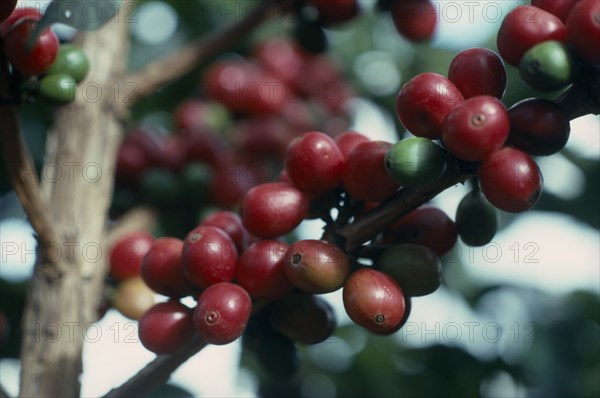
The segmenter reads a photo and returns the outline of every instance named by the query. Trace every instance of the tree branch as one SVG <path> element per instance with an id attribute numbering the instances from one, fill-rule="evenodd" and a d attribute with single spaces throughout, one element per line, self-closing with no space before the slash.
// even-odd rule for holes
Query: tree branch
<path id="1" fill-rule="evenodd" d="M 40 194 L 34 162 L 23 140 L 17 108 L 13 106 L 6 106 L 0 105 L 0 130 L 2 138 L 2 147 L 4 151 L 4 155 L 13 188 L 18 196 L 21 203 L 37 236 L 37 240 L 44 249 L 56 241 L 54 232 L 51 226 L 50 214 L 47 207 Z M 11 93 L 10 84 L 10 77 L 7 61 L 5 57 L 2 38 L 0 38 L 0 97 L 10 97 Z"/>
<path id="2" fill-rule="evenodd" d="M 173 372 L 182 364 L 206 346 L 206 345 L 197 334 L 189 343 L 173 355 L 163 355 L 159 356 L 121 386 L 108 392 L 103 398 L 113 398 L 138 397 L 145 396 L 152 392 L 166 382 L 167 382 Z"/>
<path id="3" fill-rule="evenodd" d="M 122 80 L 122 84 L 134 85 L 136 89 L 135 93 L 129 97 L 127 102 L 120 105 L 131 106 L 140 99 L 151 94 L 163 86 L 193 70 L 198 64 L 210 57 L 223 51 L 244 38 L 270 15 L 274 15 L 276 10 L 287 2 L 294 0 L 264 0 L 246 17 L 240 21 L 227 26 L 189 44 L 173 53 L 151 63 L 140 70 L 125 76 Z"/>

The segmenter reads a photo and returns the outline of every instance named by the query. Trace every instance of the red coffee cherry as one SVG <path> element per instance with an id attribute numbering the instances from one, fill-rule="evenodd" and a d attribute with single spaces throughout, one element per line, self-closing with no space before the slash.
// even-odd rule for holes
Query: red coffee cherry
<path id="1" fill-rule="evenodd" d="M 292 291 L 293 286 L 286 276 L 284 269 L 284 258 L 288 248 L 288 244 L 272 240 L 263 240 L 251 244 L 242 254 L 238 261 L 235 278 L 238 284 L 244 288 L 252 298 L 263 298 L 271 300 L 280 299 Z"/>
<path id="2" fill-rule="evenodd" d="M 594 65 L 600 64 L 600 29 L 600 3 L 596 0 L 580 0 L 575 5 L 569 15 L 567 21 L 568 38 L 576 53 L 586 61 Z"/>
<path id="3" fill-rule="evenodd" d="M 515 148 L 505 147 L 496 152 L 480 164 L 478 175 L 482 192 L 489 201 L 500 210 L 516 213 L 530 209 L 536 204 L 542 192 L 543 178 L 538 166 L 528 154 Z"/>
<path id="4" fill-rule="evenodd" d="M 336 323 L 334 311 L 330 304 L 321 297 L 308 294 L 299 293 L 292 294 L 275 303 L 270 315 L 270 324 L 277 330 L 292 340 L 307 345 L 317 344 L 325 340 L 331 336 L 336 327 Z"/>
<path id="5" fill-rule="evenodd" d="M 141 264 L 141 275 L 146 284 L 156 292 L 163 295 L 175 298 L 185 297 L 194 291 L 194 287 L 185 275 L 182 260 L 183 241 L 179 239 L 170 237 L 156 239 L 144 257 Z"/>
<path id="6" fill-rule="evenodd" d="M 115 177 L 117 182 L 127 184 L 137 184 L 143 174 L 149 167 L 150 163 L 143 150 L 136 146 L 131 144 L 125 143 L 118 150 L 116 162 L 116 173 Z"/>
<path id="7" fill-rule="evenodd" d="M 390 13 L 397 31 L 404 37 L 411 41 L 418 42 L 428 40 L 433 36 L 436 27 L 437 17 L 435 6 L 433 2 L 429 0 L 404 0 L 402 1 L 396 1 L 392 2 Z"/>
<path id="8" fill-rule="evenodd" d="M 9 30 L 18 23 L 25 19 L 29 19 L 37 21 L 41 19 L 42 15 L 37 8 L 27 7 L 17 7 L 4 22 L 0 23 L 0 35 L 5 38 Z"/>
<path id="9" fill-rule="evenodd" d="M 30 19 L 25 19 L 20 21 L 8 31 L 5 37 L 4 44 L 4 49 L 8 60 L 16 70 L 25 75 L 34 76 L 42 73 L 49 69 L 57 56 L 59 45 L 59 40 L 55 33 L 49 28 L 44 30 L 31 49 L 28 48 L 28 39 L 35 29 L 37 21 Z"/>
<path id="10" fill-rule="evenodd" d="M 498 50 L 503 59 L 509 64 L 517 67 L 524 53 L 535 45 L 544 41 L 553 40 L 562 42 L 566 42 L 567 38 L 567 31 L 562 21 L 554 15 L 537 7 L 529 5 L 524 5 L 515 8 L 509 12 L 503 21 L 497 36 L 497 44 Z"/>
<path id="11" fill-rule="evenodd" d="M 201 225 L 207 226 L 211 226 L 219 228 L 226 232 L 235 244 L 238 253 L 242 253 L 248 245 L 248 233 L 243 225 L 241 217 L 237 214 L 230 211 L 220 210 L 209 215 L 202 221 Z"/>
<path id="12" fill-rule="evenodd" d="M 562 22 L 566 24 L 568 16 L 575 5 L 579 0 L 531 0 L 531 5 L 542 9 L 558 17 Z"/>
<path id="13" fill-rule="evenodd" d="M 261 69 L 255 64 L 249 61 L 241 60 L 227 60 L 217 62 L 208 68 L 203 76 L 202 89 L 210 98 L 220 102 L 232 112 L 247 114 L 257 114 L 274 113 L 280 111 L 286 102 L 293 99 L 292 93 L 286 92 L 287 86 L 274 76 Z"/>
<path id="14" fill-rule="evenodd" d="M 352 149 L 356 146 L 361 143 L 370 141 L 370 139 L 366 136 L 357 132 L 351 131 L 346 131 L 336 136 L 334 140 L 345 159 Z"/>
<path id="15" fill-rule="evenodd" d="M 154 237 L 145 231 L 137 231 L 125 235 L 120 238 L 111 246 L 110 253 L 110 276 L 117 281 L 122 281 L 122 280 L 140 275 L 141 264 L 144 257 L 150 249 L 154 241 Z"/>
<path id="16" fill-rule="evenodd" d="M 400 322 L 394 327 L 385 331 L 371 331 L 378 335 L 387 336 L 391 335 L 399 331 L 407 322 L 411 312 L 412 308 L 412 301 L 410 296 L 405 295 L 404 300 L 405 303 L 404 314 Z"/>
<path id="17" fill-rule="evenodd" d="M 308 2 L 314 6 L 319 12 L 319 16 L 322 23 L 328 25 L 332 25 L 348 21 L 356 16 L 360 11 L 359 5 L 357 0 L 308 0 Z"/>
<path id="18" fill-rule="evenodd" d="M 347 156 L 343 174 L 343 187 L 353 198 L 365 201 L 382 201 L 388 198 L 396 192 L 400 185 L 387 172 L 385 166 L 385 158 L 388 151 L 392 146 L 391 143 L 380 141 L 369 141 L 360 143 L 353 148 Z"/>
<path id="19" fill-rule="evenodd" d="M 364 268 L 352 273 L 344 285 L 343 290 L 343 301 L 345 310 L 352 321 L 368 330 L 375 332 L 384 332 L 392 330 L 402 321 L 405 310 L 405 298 L 402 289 L 392 277 L 382 272 L 372 269 Z"/>
<path id="20" fill-rule="evenodd" d="M 400 91 L 397 97 L 396 108 L 398 117 L 402 124 L 414 135 L 431 139 L 437 139 L 441 138 L 443 122 L 448 113 L 455 107 L 464 101 L 462 94 L 452 82 L 443 76 L 433 73 L 421 73 L 405 84 Z"/>
<path id="21" fill-rule="evenodd" d="M 457 238 L 457 232 L 455 224 L 446 213 L 437 208 L 425 205 L 412 211 L 390 226 L 386 232 L 384 238 L 385 243 L 413 243 L 425 246 L 434 251 L 438 256 L 442 256 L 451 250 L 455 245 Z"/>
<path id="22" fill-rule="evenodd" d="M 244 331 L 250 315 L 252 307 L 252 303 L 249 295 L 243 288 L 235 284 L 226 282 L 223 282 L 212 285 L 202 292 L 198 300 L 198 304 L 194 312 L 194 324 L 197 331 L 206 343 L 210 344 L 221 345 L 227 344 L 232 342 L 241 336 Z"/>
<path id="23" fill-rule="evenodd" d="M 468 161 L 478 161 L 483 160 L 502 147 L 508 136 L 510 125 L 508 112 L 503 104 L 498 98 L 486 95 L 471 97 L 451 111 L 444 122 L 442 140 L 448 151 L 460 159 Z"/>
<path id="24" fill-rule="evenodd" d="M 570 133 L 570 124 L 569 119 L 561 107 L 554 102 L 546 99 L 538 98 L 532 98 L 521 101 L 509 108 L 510 126 L 510 132 L 507 140 L 507 144 L 515 147 L 535 156 L 544 156 L 553 154 L 559 151 L 567 144 Z"/>
<path id="25" fill-rule="evenodd" d="M 485 48 L 471 48 L 461 52 L 454 57 L 450 65 L 448 72 L 448 79 L 452 81 L 461 92 L 465 99 L 480 95 L 490 95 L 501 99 L 506 89 L 507 78 L 505 69 L 501 59 L 495 52 Z"/>
<path id="26" fill-rule="evenodd" d="M 17 1 L 18 0 L 4 0 L 0 5 L 0 22 L 4 21 L 12 14 L 16 7 Z M 1 312 L 0 315 L 4 315 Z M 0 340 L 1 342 L 1 337 Z"/>
<path id="27" fill-rule="evenodd" d="M 284 261 L 284 269 L 287 276 L 294 286 L 308 293 L 319 294 L 327 293 L 335 291 L 342 287 L 350 271 L 350 266 L 348 258 L 344 252 L 335 245 L 325 241 L 315 240 L 300 240 L 289 247 L 286 253 Z"/>
<path id="28" fill-rule="evenodd" d="M 176 301 L 169 301 L 156 304 L 147 311 L 140 319 L 138 330 L 140 341 L 145 348 L 159 355 L 164 354 L 171 354 L 182 348 L 186 343 L 190 341 L 195 332 L 193 321 L 193 310 Z"/>
<path id="29" fill-rule="evenodd" d="M 309 206 L 309 202 L 306 195 L 291 185 L 286 183 L 276 182 L 278 183 L 268 183 L 259 185 L 249 190 L 242 200 L 240 211 L 244 227 L 252 234 L 265 238 L 275 238 L 291 231 L 298 226 L 303 219 L 307 217 Z"/>
<path id="30" fill-rule="evenodd" d="M 286 84 L 294 87 L 301 78 L 304 70 L 307 55 L 304 52 L 293 40 L 285 37 L 274 37 L 260 43 L 254 50 L 254 55 L 260 65 L 269 71 Z"/>
<path id="31" fill-rule="evenodd" d="M 323 193 L 332 190 L 340 185 L 341 181 L 344 164 L 344 158 L 337 145 L 333 139 L 325 134 L 320 132 L 308 132 L 294 139 L 287 148 L 284 159 L 285 168 L 288 175 L 296 187 L 303 191 L 311 193 Z"/>
<path id="32" fill-rule="evenodd" d="M 184 241 L 182 257 L 185 272 L 189 280 L 196 286 L 200 288 L 205 288 L 213 284 L 220 282 L 227 282 L 232 280 L 234 275 L 238 257 L 237 251 L 235 245 L 231 239 L 224 231 L 219 228 L 208 226 L 200 226 L 189 232 Z"/>

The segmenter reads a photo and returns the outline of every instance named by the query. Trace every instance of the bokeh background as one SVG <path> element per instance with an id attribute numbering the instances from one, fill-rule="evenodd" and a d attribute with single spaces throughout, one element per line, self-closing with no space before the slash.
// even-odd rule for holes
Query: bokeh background
<path id="1" fill-rule="evenodd" d="M 413 310 L 405 328 L 392 337 L 377 337 L 353 325 L 344 313 L 339 292 L 326 296 L 335 307 L 339 326 L 334 336 L 319 345 L 301 348 L 302 365 L 297 378 L 284 382 L 265 374 L 238 341 L 225 347 L 209 347 L 188 361 L 156 396 L 182 397 L 191 396 L 385 397 L 414 396 L 551 397 L 591 397 L 600 395 L 600 196 L 600 117 L 586 116 L 572 121 L 569 145 L 558 154 L 538 160 L 545 179 L 545 190 L 536 209 L 520 215 L 501 213 L 501 229 L 490 245 L 471 249 L 459 243 L 444 259 L 443 286 L 431 296 L 413 299 Z M 376 139 L 394 142 L 407 134 L 395 118 L 395 97 L 402 84 L 418 73 L 427 71 L 445 74 L 454 54 L 469 47 L 495 48 L 495 34 L 505 13 L 520 3 L 516 1 L 435 1 L 440 24 L 431 43 L 414 45 L 399 37 L 389 16 L 376 11 L 374 0 L 360 1 L 364 13 L 351 22 L 326 31 L 330 51 L 355 89 L 355 96 L 346 105 L 352 129 Z M 247 8 L 238 1 L 151 1 L 139 1 L 131 26 L 132 42 L 130 65 L 132 70 L 223 24 L 239 19 Z M 9 393 L 16 394 L 18 383 L 18 319 L 35 255 L 11 256 L 4 251 L 10 242 L 33 251 L 35 245 L 31 230 L 13 192 L 3 188 L 0 200 L 0 306 L 11 330 L 0 351 L 0 380 Z M 84 354 L 83 396 L 98 396 L 121 383 L 154 357 L 138 343 L 136 323 L 111 310 L 89 331 Z M 189 75 L 137 104 L 132 117 L 165 133 L 173 130 L 172 111 L 181 100 L 198 95 L 197 80 L 208 62 Z M 42 164 L 46 130 L 52 121 L 52 109 L 39 104 L 27 104 L 21 112 L 27 142 L 38 164 Z M 274 18 L 224 56 L 248 55 L 254 43 L 272 35 L 287 35 L 293 26 L 293 20 Z M 520 82 L 517 70 L 507 65 L 509 87 L 504 99 L 507 106 L 530 96 L 554 96 L 533 91 Z M 467 187 L 454 186 L 433 201 L 452 217 Z M 314 221 L 301 224 L 297 236 L 315 238 L 320 236 L 320 223 Z M 54 29 L 66 40 L 74 32 L 59 25 Z M 21 1 L 28 5 L 44 7 L 45 1 Z M 213 13 L 216 3 L 225 12 Z"/>

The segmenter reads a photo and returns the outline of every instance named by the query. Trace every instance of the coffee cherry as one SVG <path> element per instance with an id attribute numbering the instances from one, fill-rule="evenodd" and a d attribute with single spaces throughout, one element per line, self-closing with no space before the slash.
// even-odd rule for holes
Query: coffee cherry
<path id="1" fill-rule="evenodd" d="M 487 201 L 479 192 L 472 191 L 465 195 L 458 205 L 455 218 L 457 230 L 460 238 L 467 246 L 483 246 L 489 243 L 494 237 L 498 228 L 498 218 L 496 208 Z"/>
<path id="2" fill-rule="evenodd" d="M 249 190 L 242 200 L 240 211 L 244 227 L 251 233 L 264 238 L 274 238 L 292 231 L 308 214 L 309 203 L 306 195 L 291 185 L 286 183 L 265 183 L 257 186 Z"/>
<path id="3" fill-rule="evenodd" d="M 430 294 L 437 290 L 441 282 L 441 271 L 442 265 L 440 260 L 436 253 L 424 246 L 415 244 L 396 244 L 385 249 L 377 260 L 376 264 L 379 270 L 389 275 L 397 281 L 405 295 L 412 296 L 422 296 Z"/>
<path id="4" fill-rule="evenodd" d="M 569 15 L 572 9 L 579 0 L 531 0 L 531 5 L 542 9 L 558 17 L 562 22 L 566 24 L 568 15 Z"/>
<path id="5" fill-rule="evenodd" d="M 332 25 L 348 21 L 358 15 L 360 8 L 357 0 L 309 0 L 307 1 L 317 9 L 319 13 L 319 17 L 323 24 Z"/>
<path id="6" fill-rule="evenodd" d="M 139 322 L 139 327 L 138 331 L 140 340 L 143 346 L 147 349 L 157 354 L 172 354 L 182 348 L 188 342 L 189 342 L 195 333 L 193 321 L 193 310 L 176 301 L 169 301 L 156 304 L 146 312 Z"/>
<path id="7" fill-rule="evenodd" d="M 167 296 L 175 298 L 183 297 L 190 294 L 194 291 L 194 287 L 185 275 L 182 260 L 183 241 L 179 239 L 170 237 L 156 239 L 141 263 L 141 275 L 148 286 L 158 293 Z"/>
<path id="8" fill-rule="evenodd" d="M 446 168 L 446 157 L 440 147 L 427 138 L 415 137 L 411 137 L 398 142 L 389 149 L 385 157 L 384 162 L 387 173 L 396 181 L 401 185 L 405 187 L 418 187 L 426 185 L 434 181 L 440 177 Z"/>
<path id="9" fill-rule="evenodd" d="M 307 345 L 317 344 L 325 340 L 331 336 L 336 327 L 336 322 L 333 308 L 327 301 L 317 296 L 307 294 L 299 293 L 290 295 L 275 303 L 271 313 L 270 321 L 272 326 L 277 330 L 292 340 Z"/>
<path id="10" fill-rule="evenodd" d="M 570 133 L 570 123 L 567 116 L 561 107 L 554 102 L 549 100 L 538 98 L 531 98 L 522 101 L 514 105 L 509 109 L 510 125 L 510 132 L 506 143 L 532 155 L 539 156 L 543 156 L 550 155 L 559 151 L 567 144 Z"/>
<path id="11" fill-rule="evenodd" d="M 507 138 L 510 126 L 508 113 L 502 102 L 495 97 L 487 96 L 476 96 L 470 98 L 450 112 L 444 123 L 442 138 L 447 150 L 460 159 L 468 161 L 478 161 L 483 160 L 502 147 Z"/>
<path id="12" fill-rule="evenodd" d="M 368 141 L 360 143 L 354 147 L 346 157 L 346 161 L 342 177 L 344 190 L 356 199 L 366 201 L 382 201 L 390 197 L 399 187 L 398 182 L 391 178 L 385 167 L 385 158 L 388 151 L 392 146 L 390 143 L 381 141 Z"/>
<path id="13" fill-rule="evenodd" d="M 184 270 L 189 280 L 196 286 L 200 288 L 205 288 L 219 282 L 230 282 L 233 278 L 238 258 L 238 254 L 235 245 L 231 239 L 224 231 L 219 228 L 208 226 L 200 226 L 189 232 L 184 241 L 182 256 Z"/>
<path id="14" fill-rule="evenodd" d="M 249 295 L 242 287 L 228 282 L 222 282 L 213 285 L 204 290 L 198 300 L 198 304 L 194 312 L 194 324 L 197 331 L 207 344 L 223 345 L 232 342 L 241 336 L 246 326 L 252 309 L 252 303 Z"/>
<path id="15" fill-rule="evenodd" d="M 215 102 L 192 99 L 181 101 L 174 111 L 174 122 L 176 131 L 181 134 L 188 136 L 197 134 L 202 135 L 210 135 L 214 131 L 219 131 L 223 130 L 228 126 L 230 117 L 229 112 L 222 105 Z"/>
<path id="16" fill-rule="evenodd" d="M 393 334 L 399 331 L 407 322 L 411 312 L 412 308 L 412 301 L 411 296 L 405 295 L 404 300 L 405 305 L 404 312 L 403 316 L 400 322 L 394 327 L 385 331 L 371 331 L 375 334 L 384 336 L 388 336 Z"/>
<path id="17" fill-rule="evenodd" d="M 38 21 L 30 19 L 24 19 L 11 28 L 5 35 L 4 48 L 7 58 L 14 68 L 24 75 L 38 75 L 48 70 L 54 61 L 58 52 L 59 44 L 58 36 L 49 28 L 45 29 L 31 48 L 28 47 L 28 39 L 35 29 Z"/>
<path id="18" fill-rule="evenodd" d="M 89 70 L 89 61 L 87 56 L 81 48 L 72 44 L 63 44 L 59 47 L 57 56 L 51 67 L 47 72 L 49 75 L 52 74 L 62 73 L 70 76 L 78 83 L 82 81 L 86 76 Z"/>
<path id="19" fill-rule="evenodd" d="M 548 12 L 534 6 L 528 5 L 524 5 L 515 8 L 508 13 L 504 19 L 497 34 L 497 47 L 500 54 L 505 61 L 511 65 L 518 66 L 523 55 L 528 50 L 537 44 L 545 41 L 552 40 L 563 42 L 567 41 L 567 31 L 564 24 L 559 18 Z"/>
<path id="20" fill-rule="evenodd" d="M 480 164 L 478 175 L 481 186 L 481 190 L 487 199 L 497 208 L 509 212 L 517 213 L 530 209 L 537 203 L 542 191 L 543 179 L 538 166 L 528 154 L 517 149 L 506 147 L 496 152 Z"/>
<path id="21" fill-rule="evenodd" d="M 217 211 L 211 214 L 202 221 L 201 225 L 212 226 L 219 228 L 226 232 L 235 244 L 238 253 L 242 253 L 248 245 L 248 233 L 243 225 L 241 217 L 237 214 L 230 211 Z"/>
<path id="22" fill-rule="evenodd" d="M 150 308 L 155 304 L 155 294 L 153 290 L 149 288 L 147 284 L 139 277 L 132 277 L 120 282 L 114 295 L 112 298 L 112 306 L 124 316 L 130 319 L 137 320 L 141 318 L 146 312 Z"/>
<path id="23" fill-rule="evenodd" d="M 308 293 L 319 294 L 332 292 L 337 290 L 342 287 L 350 272 L 350 265 L 347 255 L 335 245 L 325 241 L 315 240 L 300 240 L 289 247 L 286 253 L 284 261 L 284 269 L 287 276 L 294 286 Z"/>
<path id="24" fill-rule="evenodd" d="M 595 0 L 579 0 L 574 6 L 567 19 L 567 28 L 569 41 L 578 55 L 591 64 L 596 65 L 600 65 L 600 51 L 597 50 L 600 48 L 600 3 Z"/>
<path id="25" fill-rule="evenodd" d="M 556 41 L 546 41 L 536 45 L 527 51 L 523 56 L 519 65 L 520 76 L 531 87 L 541 91 L 549 92 L 559 90 L 571 84 L 576 71 L 577 66 L 573 58 L 567 45 Z"/>
<path id="26" fill-rule="evenodd" d="M 292 379 L 297 374 L 301 364 L 298 349 L 292 340 L 269 327 L 261 330 L 259 338 L 254 350 L 257 362 L 267 375 L 271 379 L 280 381 Z"/>
<path id="27" fill-rule="evenodd" d="M 346 131 L 336 136 L 334 140 L 343 156 L 346 159 L 351 150 L 356 146 L 361 143 L 371 141 L 368 137 L 360 133 L 353 131 Z"/>
<path id="28" fill-rule="evenodd" d="M 288 147 L 284 159 L 285 168 L 289 177 L 298 189 L 310 193 L 323 193 L 334 189 L 341 184 L 344 162 L 344 158 L 337 145 L 333 139 L 325 134 L 320 132 L 308 132 L 293 140 Z"/>
<path id="29" fill-rule="evenodd" d="M 59 104 L 67 104 L 75 101 L 76 91 L 76 82 L 70 75 L 62 73 L 55 74 L 50 74 L 41 79 L 39 87 L 40 93 L 42 97 L 51 102 Z"/>
<path id="30" fill-rule="evenodd" d="M 154 241 L 154 237 L 145 231 L 136 231 L 125 235 L 118 239 L 110 249 L 110 275 L 114 280 L 119 281 L 140 275 L 140 268 L 144 257 L 150 249 Z"/>
<path id="31" fill-rule="evenodd" d="M 183 188 L 176 174 L 169 170 L 158 167 L 154 167 L 146 170 L 141 177 L 140 185 L 142 196 L 146 202 L 152 205 L 169 207 L 179 200 Z"/>
<path id="32" fill-rule="evenodd" d="M 396 105 L 397 115 L 401 123 L 414 135 L 431 139 L 437 139 L 441 138 L 443 122 L 448 113 L 456 106 L 464 101 L 462 94 L 452 82 L 443 76 L 433 73 L 421 73 L 413 78 L 402 87 L 397 97 Z"/>
<path id="33" fill-rule="evenodd" d="M 428 40 L 433 36 L 436 27 L 437 19 L 436 11 L 434 3 L 429 0 L 405 0 L 403 1 L 393 1 L 390 10 L 392 19 L 397 30 L 401 35 L 411 41 L 418 42 Z"/>
<path id="34" fill-rule="evenodd" d="M 495 52 L 485 48 L 471 48 L 461 52 L 454 57 L 450 65 L 448 72 L 448 79 L 452 81 L 461 92 L 465 99 L 480 95 L 490 95 L 501 99 L 506 89 L 507 78 L 505 69 L 501 59 Z"/>
<path id="35" fill-rule="evenodd" d="M 455 224 L 448 216 L 445 212 L 437 208 L 425 205 L 412 211 L 390 226 L 386 232 L 383 240 L 387 243 L 413 243 L 425 246 L 434 251 L 438 256 L 442 256 L 451 250 L 456 242 L 457 238 L 457 232 Z"/>
<path id="36" fill-rule="evenodd" d="M 181 180 L 184 196 L 193 204 L 197 204 L 207 199 L 214 175 L 214 171 L 213 167 L 201 162 L 194 161 L 192 162 L 188 162 L 181 173 Z"/>
<path id="37" fill-rule="evenodd" d="M 17 3 L 18 0 L 4 0 L 0 5 L 0 22 L 4 21 L 12 14 L 16 7 Z"/>
<path id="38" fill-rule="evenodd" d="M 0 36 L 5 38 L 10 29 L 11 29 L 17 24 L 25 19 L 29 19 L 37 21 L 41 19 L 42 15 L 37 8 L 29 7 L 17 7 L 8 17 L 5 21 L 0 23 Z"/>
<path id="39" fill-rule="evenodd" d="M 394 329 L 402 320 L 405 309 L 405 299 L 403 291 L 395 280 L 390 276 L 382 272 L 372 269 L 364 268 L 352 273 L 344 285 L 343 290 L 343 302 L 345 310 L 352 321 L 368 330 L 376 332 L 384 332 Z"/>
<path id="40" fill-rule="evenodd" d="M 284 257 L 288 248 L 287 244 L 272 240 L 264 240 L 250 244 L 246 250 L 242 253 L 238 261 L 235 278 L 238 284 L 244 288 L 254 298 L 263 298 L 272 300 L 282 298 L 293 290 L 293 286 L 286 276 L 284 269 Z"/>
<path id="41" fill-rule="evenodd" d="M 147 158 L 142 149 L 134 145 L 125 143 L 126 144 L 121 145 L 117 154 L 116 167 L 116 173 L 115 177 L 117 182 L 126 184 L 127 185 L 135 185 L 148 167 L 149 163 Z"/>

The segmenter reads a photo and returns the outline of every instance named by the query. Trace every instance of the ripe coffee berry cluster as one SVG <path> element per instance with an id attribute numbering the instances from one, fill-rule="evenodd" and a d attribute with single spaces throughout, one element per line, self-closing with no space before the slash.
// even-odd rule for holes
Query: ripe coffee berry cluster
<path id="1" fill-rule="evenodd" d="M 535 0 L 530 4 L 517 7 L 507 14 L 498 32 L 497 43 L 499 52 L 506 62 L 519 68 L 522 79 L 533 88 L 543 91 L 554 91 L 562 89 L 570 85 L 577 74 L 586 65 L 600 65 L 600 55 L 597 50 L 600 45 L 600 4 L 593 0 L 567 0 L 563 1 Z"/>
<path id="2" fill-rule="evenodd" d="M 3 39 L 5 55 L 13 68 L 23 78 L 39 77 L 33 93 L 38 94 L 43 98 L 54 103 L 69 103 L 75 101 L 75 90 L 76 84 L 83 80 L 87 74 L 89 67 L 89 62 L 84 52 L 79 48 L 71 44 L 60 45 L 58 38 L 51 28 L 45 29 L 30 47 L 29 40 L 42 16 L 36 8 L 17 8 L 0 25 L 0 34 Z"/>
<path id="3" fill-rule="evenodd" d="M 220 60 L 208 66 L 201 78 L 200 89 L 202 94 L 210 99 L 188 99 L 177 106 L 173 116 L 173 133 L 165 135 L 146 125 L 131 129 L 117 154 L 116 187 L 112 211 L 114 217 L 141 202 L 160 210 L 162 227 L 167 235 L 183 237 L 199 219 L 188 215 L 201 213 L 209 206 L 229 209 L 234 207 L 248 189 L 255 185 L 274 179 L 281 168 L 284 153 L 290 141 L 303 132 L 322 125 L 332 132 L 344 130 L 347 125 L 347 117 L 342 105 L 349 95 L 349 90 L 338 67 L 328 56 L 307 54 L 291 39 L 280 37 L 257 42 L 252 57 Z M 180 203 L 178 210 L 173 208 L 172 203 Z"/>
<path id="4" fill-rule="evenodd" d="M 569 133 L 568 119 L 560 107 L 549 101 L 536 99 L 526 100 L 507 109 L 501 101 L 506 85 L 506 75 L 502 61 L 494 52 L 481 48 L 464 50 L 454 58 L 449 69 L 448 78 L 432 73 L 422 73 L 410 80 L 400 91 L 397 98 L 397 111 L 399 119 L 408 130 L 419 138 L 405 140 L 395 145 L 409 146 L 403 142 L 421 140 L 420 145 L 428 150 L 413 151 L 420 154 L 431 153 L 427 156 L 423 155 L 423 167 L 431 166 L 431 160 L 441 157 L 442 148 L 430 140 L 440 140 L 444 147 L 452 157 L 477 164 L 477 175 L 483 194 L 497 208 L 510 212 L 521 212 L 532 208 L 540 197 L 542 186 L 542 176 L 537 165 L 530 155 L 549 155 L 561 149 L 566 143 Z M 410 157 L 405 156 L 397 162 L 391 152 L 388 169 L 401 178 L 406 174 L 419 174 L 421 163 L 409 162 Z M 443 165 L 435 169 L 422 183 L 432 182 L 443 173 Z M 550 119 L 562 121 L 551 126 L 544 122 L 546 110 Z M 537 124 L 528 122 L 538 120 Z"/>

